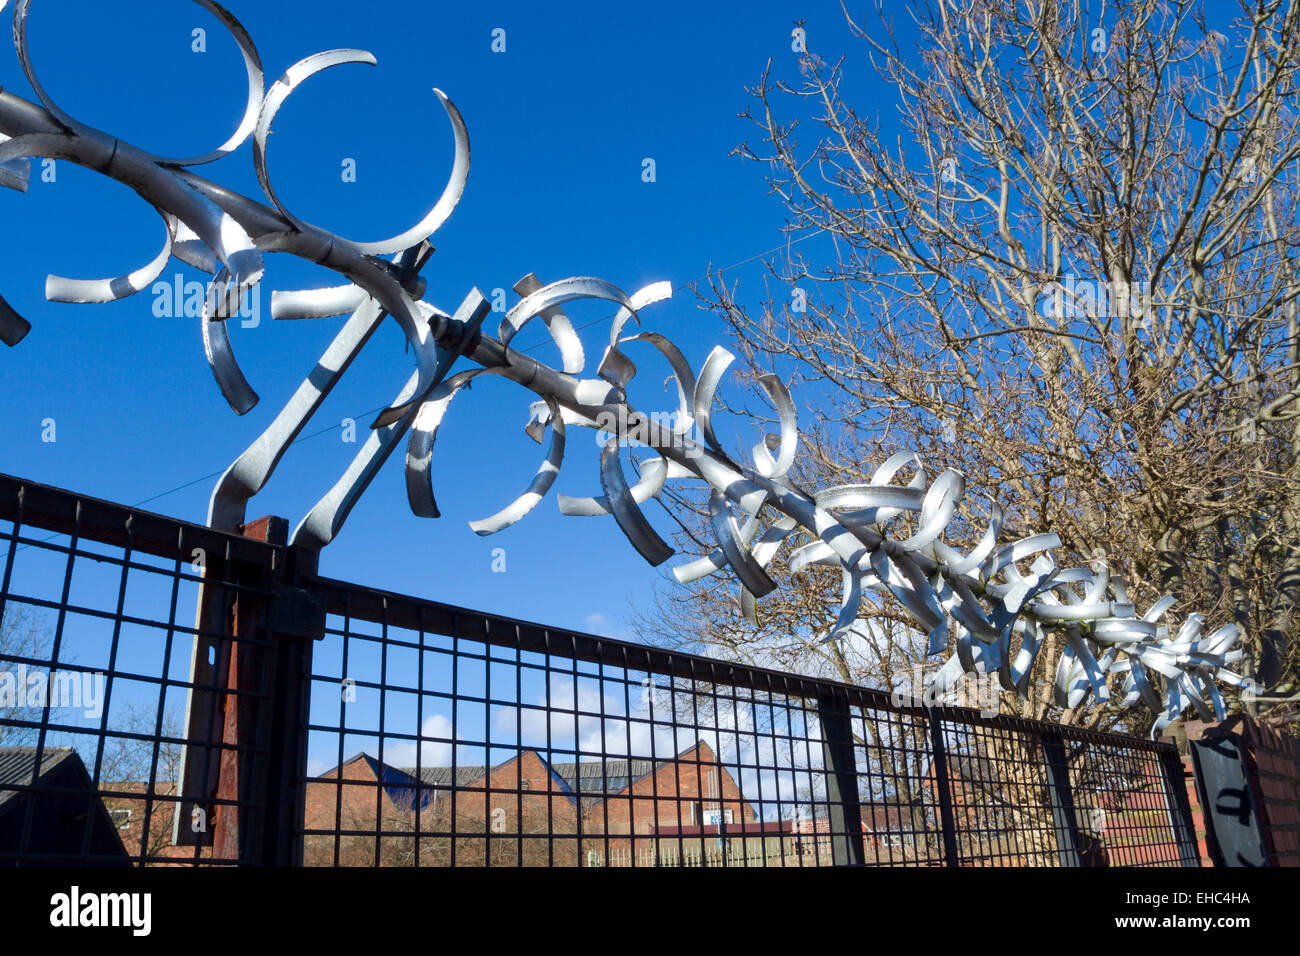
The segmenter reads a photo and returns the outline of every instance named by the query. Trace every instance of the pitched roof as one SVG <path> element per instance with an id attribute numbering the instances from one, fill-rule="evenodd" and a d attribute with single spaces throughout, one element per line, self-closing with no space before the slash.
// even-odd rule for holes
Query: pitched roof
<path id="1" fill-rule="evenodd" d="M 33 782 L 33 770 L 36 761 L 37 747 L 16 746 L 14 747 L 0 747 L 0 785 L 27 786 Z M 40 776 L 43 777 L 62 762 L 76 753 L 72 747 L 44 747 L 42 754 Z M 0 791 L 0 804 L 22 791 L 5 789 Z"/>
<path id="2" fill-rule="evenodd" d="M 666 759 L 653 762 L 647 759 L 613 759 L 550 763 L 535 751 L 529 750 L 562 781 L 565 786 L 576 793 L 580 789 L 583 796 L 618 793 L 655 770 L 671 765 L 674 760 Z M 424 786 L 452 787 L 452 767 L 421 767 L 417 777 Z M 479 782 L 491 770 L 495 770 L 511 761 L 506 761 L 491 768 L 480 766 L 459 766 L 455 768 L 456 786 L 463 787 Z M 417 779 L 416 767 L 400 768 L 401 773 Z"/>
<path id="3" fill-rule="evenodd" d="M 700 766 L 717 766 L 727 772 L 705 743 L 697 742 L 673 757 L 654 761 L 647 759 L 598 759 L 573 762 L 550 762 L 534 749 L 523 750 L 518 756 L 491 767 L 478 765 L 454 767 L 455 784 L 452 767 L 394 768 L 362 752 L 344 764 L 365 758 L 395 804 L 414 809 L 416 802 L 423 808 L 441 798 L 446 789 L 470 787 L 480 782 L 492 772 L 522 757 L 524 753 L 532 753 L 559 783 L 561 792 L 587 809 L 610 797 L 626 792 L 631 786 L 655 772 L 673 765 L 685 755 L 696 750 L 707 750 L 708 756 L 700 759 Z"/>
<path id="4" fill-rule="evenodd" d="M 418 769 L 414 767 L 400 768 L 402 772 L 428 786 L 447 787 L 452 786 L 452 767 L 422 767 Z M 476 783 L 487 775 L 488 768 L 481 766 L 456 766 L 455 771 L 456 786 L 463 787 Z"/>
<path id="5" fill-rule="evenodd" d="M 991 756 L 976 752 L 977 753 L 956 753 L 948 755 L 948 764 L 951 774 L 960 777 L 969 782 L 990 785 L 1000 784 L 1005 777 Z"/>
<path id="6" fill-rule="evenodd" d="M 633 783 L 655 770 L 671 765 L 672 761 L 664 760 L 656 762 L 646 759 L 608 759 L 573 762 L 558 762 L 551 765 L 555 773 L 563 779 L 570 789 L 583 795 L 614 794 L 621 792 Z"/>
<path id="7" fill-rule="evenodd" d="M 523 760 L 525 754 L 532 754 L 554 783 L 554 789 L 571 800 L 575 799 L 570 782 L 556 772 L 555 767 L 533 749 L 525 749 L 516 756 L 491 767 L 477 766 L 455 767 L 455 789 L 473 786 L 502 768 Z M 420 787 L 453 788 L 451 767 L 431 767 L 419 769 Z M 415 778 L 416 768 L 406 768 L 401 772 Z M 431 799 L 438 799 L 441 793 L 435 790 Z M 425 797 L 424 804 L 428 803 L 431 798 Z M 509 787 L 508 776 L 505 784 Z"/>
<path id="8" fill-rule="evenodd" d="M 931 810 L 920 801 L 905 802 L 899 799 L 887 799 L 879 802 L 863 802 L 860 806 L 860 817 L 865 829 L 876 832 L 910 831 L 919 825 L 923 831 L 929 828 Z"/>
<path id="9" fill-rule="evenodd" d="M 0 844 L 18 845 L 17 828 L 29 829 L 27 852 L 60 865 L 84 864 L 93 856 L 97 866 L 128 863 L 127 854 L 117 827 L 77 751 L 70 747 L 46 747 L 42 749 L 39 774 L 35 774 L 37 747 L 0 747 L 0 786 L 33 787 L 25 790 L 0 790 Z M 20 824 L 18 818 L 25 816 L 27 820 Z M 86 793 L 92 797 L 87 806 Z"/>
<path id="10" fill-rule="evenodd" d="M 615 795 L 623 792 L 639 781 L 660 770 L 677 764 L 687 754 L 697 750 L 708 750 L 708 757 L 700 756 L 697 765 L 725 768 L 704 742 L 700 741 L 687 747 L 673 757 L 653 761 L 649 759 L 600 759 L 575 762 L 558 762 L 551 765 L 554 771 L 575 791 L 580 787 L 583 795 Z M 697 761 L 686 761 L 688 767 Z"/>

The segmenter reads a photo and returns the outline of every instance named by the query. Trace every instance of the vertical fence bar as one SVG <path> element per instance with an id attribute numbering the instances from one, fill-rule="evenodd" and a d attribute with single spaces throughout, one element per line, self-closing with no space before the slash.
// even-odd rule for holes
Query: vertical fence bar
<path id="1" fill-rule="evenodd" d="M 315 569 L 311 554 L 295 554 L 292 569 L 285 550 L 268 552 L 273 566 L 251 569 L 256 583 L 271 590 L 271 596 L 241 590 L 235 597 L 228 687 L 245 693 L 225 700 L 222 741 L 228 748 L 221 752 L 217 796 L 234 803 L 218 807 L 212 834 L 216 856 L 255 865 L 295 865 L 302 861 L 303 840 L 298 833 L 304 797 L 299 781 L 306 777 L 306 724 L 312 643 L 324 636 L 325 603 L 297 584 L 297 572 L 307 576 Z M 244 534 L 285 549 L 288 529 L 286 520 L 270 516 L 247 525 Z"/>
<path id="2" fill-rule="evenodd" d="M 827 796 L 832 844 L 832 862 L 837 866 L 865 864 L 865 853 L 862 835 L 861 813 L 852 725 L 847 699 L 834 693 L 818 697 L 818 715 L 822 730 L 824 762 L 827 781 Z"/>
<path id="3" fill-rule="evenodd" d="M 940 816 L 944 849 L 945 865 L 951 867 L 959 866 L 959 857 L 954 810 L 948 770 L 947 753 L 942 722 L 932 708 L 925 709 L 931 743 L 932 769 L 938 793 Z"/>
<path id="4" fill-rule="evenodd" d="M 228 673 L 228 642 L 217 640 L 213 635 L 227 633 L 229 629 L 233 583 L 224 553 L 206 553 L 202 547 L 192 553 L 201 566 L 202 581 L 199 586 L 189 672 L 190 687 L 187 695 L 183 731 L 186 741 L 181 754 L 179 792 L 182 799 L 175 806 L 173 816 L 173 844 L 197 847 L 212 845 L 212 803 L 219 774 L 220 747 L 215 746 L 219 732 L 217 725 L 220 694 L 218 675 Z M 193 825 L 197 814 L 202 826 Z"/>
<path id="5" fill-rule="evenodd" d="M 225 802 L 217 807 L 212 828 L 214 854 L 220 859 L 237 859 L 242 863 L 261 864 L 270 806 L 266 802 L 272 768 L 266 751 L 275 721 L 273 691 L 276 682 L 277 648 L 266 644 L 272 640 L 271 618 L 273 601 L 253 590 L 237 590 L 231 617 L 231 640 L 221 642 L 227 646 L 228 672 L 217 681 L 226 685 L 224 700 L 219 700 L 219 767 L 215 795 Z M 268 516 L 245 526 L 243 535 L 280 547 L 285 545 L 288 529 L 286 519 Z M 238 584 L 255 584 L 259 590 L 276 587 L 284 568 L 258 567 L 237 570 L 235 579 Z"/>
<path id="6" fill-rule="evenodd" d="M 679 735 L 737 734 L 739 700 L 755 708 L 755 688 L 765 687 L 768 727 L 755 717 L 755 737 L 771 738 L 771 756 L 755 742 L 758 848 L 766 863 L 815 863 L 864 864 L 863 821 L 890 848 L 926 824 L 889 819 L 906 811 L 892 800 L 902 781 L 890 758 L 901 752 L 925 779 L 937 808 L 945 865 L 1023 862 L 1028 854 L 1002 845 L 1015 837 L 999 812 L 1000 788 L 1021 783 L 1004 769 L 1023 765 L 1033 778 L 1027 809 L 1039 812 L 1044 791 L 1052 798 L 1052 823 L 1018 825 L 1025 835 L 1052 827 L 1059 863 L 1088 866 L 1114 852 L 1127 863 L 1200 865 L 1178 750 L 1166 743 L 1007 718 L 981 719 L 962 709 L 899 707 L 881 692 L 553 629 L 319 577 L 314 554 L 284 546 L 286 527 L 280 518 L 251 522 L 239 537 L 0 476 L 0 517 L 14 524 L 0 531 L 0 601 L 125 623 L 122 582 L 128 570 L 153 571 L 168 580 L 167 613 L 156 620 L 164 661 L 170 661 L 181 584 L 198 580 L 182 570 L 196 543 L 208 552 L 200 586 L 210 591 L 220 615 L 199 635 L 227 651 L 205 680 L 181 682 L 163 670 L 153 734 L 117 734 L 104 722 L 83 732 L 100 748 L 110 736 L 140 738 L 153 749 L 147 779 L 139 791 L 91 779 L 105 801 L 137 800 L 146 804 L 140 857 L 146 857 L 154 801 L 195 801 L 195 793 L 157 792 L 160 747 L 175 738 L 162 730 L 169 684 L 193 688 L 211 717 L 185 738 L 200 782 L 210 770 L 218 789 L 201 786 L 203 800 L 219 807 L 213 831 L 188 861 L 295 866 L 303 861 L 308 734 L 337 733 L 340 765 L 348 724 L 341 710 L 337 725 L 308 723 L 312 665 L 314 640 L 325 637 L 326 610 L 341 617 L 341 675 L 349 674 L 349 642 L 375 639 L 352 633 L 356 621 L 384 624 L 383 643 L 403 644 L 386 626 L 420 629 L 420 652 L 428 631 L 449 635 L 450 692 L 435 691 L 452 705 L 453 741 L 461 702 L 480 698 L 458 665 L 481 658 L 464 645 L 510 648 L 517 669 L 524 650 L 545 655 L 537 713 L 544 717 L 547 761 L 564 745 L 551 736 L 557 714 L 628 721 L 618 762 L 610 739 L 595 754 L 574 742 L 573 782 L 578 800 L 612 796 L 611 767 L 623 763 L 625 785 L 635 775 L 630 669 L 644 660 L 649 696 L 645 721 L 651 758 L 644 766 L 663 775 L 624 799 L 635 810 L 638 796 L 653 800 L 655 823 L 668 826 L 642 856 L 633 819 L 626 850 L 595 826 L 577 802 L 572 823 L 560 821 L 549 789 L 544 833 L 549 845 L 571 840 L 586 865 L 750 865 L 744 796 L 725 789 L 695 791 L 687 777 L 724 771 L 727 751 L 705 761 L 697 747 L 678 752 Z M 67 580 L 71 563 L 86 557 L 121 564 L 115 602 L 103 611 L 78 605 Z M 15 562 L 28 547 L 47 550 L 63 585 L 47 599 L 15 588 Z M 813 820 L 768 821 L 765 771 L 775 777 L 778 811 L 788 779 L 814 809 Z M 583 664 L 598 664 L 595 680 L 603 687 L 617 668 L 623 680 L 622 712 L 578 701 L 578 682 L 592 676 Z M 924 715 L 929 742 L 863 730 Z M 454 809 L 458 792 L 485 793 L 460 781 L 458 747 L 451 747 L 448 782 L 433 784 Z M 0 783 L 3 793 L 57 793 L 68 788 L 44 781 L 34 759 L 31 779 Z M 340 863 L 342 778 L 319 783 L 334 806 L 333 858 Z M 22 863 L 42 856 L 15 831 L 0 856 Z M 740 837 L 740 856 L 694 846 L 714 834 Z M 1088 830 L 1090 808 L 1112 812 L 1106 847 Z M 36 733 L 81 731 L 5 715 L 0 723 Z M 58 667 L 56 648 L 5 660 L 37 667 Z M 451 862 L 470 855 L 458 846 L 458 813 L 444 823 Z M 417 706 L 416 750 L 415 790 L 419 796 L 424 714 Z M 557 700 L 553 676 L 574 676 L 573 703 Z M 70 536 L 69 544 L 18 537 L 24 529 Z M 121 549 L 120 557 L 80 551 L 82 539 Z M 71 855 L 85 862 L 94 854 L 79 831 Z M 708 817 L 684 815 L 700 799 L 722 814 Z M 742 806 L 742 821 L 728 825 L 724 810 L 731 798 Z M 1081 762 L 1074 748 L 1081 742 L 1106 758 Z M 1150 827 L 1147 814 L 1164 809 L 1168 827 Z M 614 852 L 587 856 L 584 837 Z M 417 690 L 430 694 L 421 653 Z M 532 835 L 517 819 L 516 850 Z M 139 553 L 164 560 L 156 569 L 133 559 Z M 520 703 L 526 690 L 518 672 L 511 682 Z M 871 862 L 920 862 L 889 853 Z M 109 680 L 117 675 L 117 655 L 109 647 Z M 595 769 L 602 782 L 593 786 L 582 770 Z M 776 854 L 766 853 L 768 833 L 776 834 Z M 671 736 L 670 754 L 662 754 L 661 732 Z M 664 844 L 676 842 L 677 855 L 663 858 Z M 515 715 L 515 740 L 523 739 L 520 714 Z M 485 677 L 486 698 L 500 681 Z M 734 762 L 744 776 L 745 760 L 738 749 Z M 823 762 L 816 760 L 819 722 Z"/>
<path id="7" fill-rule="evenodd" d="M 1058 860 L 1062 867 L 1082 867 L 1081 840 L 1072 786 L 1070 782 L 1068 760 L 1063 739 L 1058 735 L 1046 733 L 1040 739 L 1058 849 Z"/>
<path id="8" fill-rule="evenodd" d="M 1169 745 L 1159 745 L 1158 759 L 1161 765 L 1168 819 L 1176 842 L 1180 865 L 1184 867 L 1200 867 L 1200 856 L 1187 794 L 1185 772 L 1176 747 Z"/>
<path id="9" fill-rule="evenodd" d="M 264 827 L 260 863 L 276 866 L 302 866 L 305 838 L 301 831 L 304 818 L 308 752 L 308 731 L 313 645 L 324 637 L 326 617 L 324 602 L 310 591 L 310 575 L 315 573 L 318 554 L 298 548 L 287 549 L 286 580 L 291 586 L 282 587 L 272 606 L 268 630 L 276 646 L 272 649 L 275 665 L 265 738 L 269 744 Z"/>

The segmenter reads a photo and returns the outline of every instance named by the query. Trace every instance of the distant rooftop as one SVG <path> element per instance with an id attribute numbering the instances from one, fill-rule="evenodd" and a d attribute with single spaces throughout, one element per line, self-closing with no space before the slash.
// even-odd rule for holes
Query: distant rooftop
<path id="1" fill-rule="evenodd" d="M 14 747 L 0 747 L 0 785 L 27 786 L 33 782 L 33 769 L 36 761 L 37 747 L 16 746 Z M 42 777 L 61 762 L 74 754 L 74 749 L 69 747 L 45 747 L 42 753 L 41 769 L 40 773 Z M 22 791 L 11 790 L 0 790 L 0 804 Z"/>

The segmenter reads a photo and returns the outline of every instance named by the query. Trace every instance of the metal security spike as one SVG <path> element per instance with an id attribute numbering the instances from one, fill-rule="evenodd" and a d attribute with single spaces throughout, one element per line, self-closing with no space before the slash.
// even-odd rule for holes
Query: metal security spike
<path id="1" fill-rule="evenodd" d="M 28 48 L 27 24 L 33 0 L 16 0 L 13 35 L 19 62 L 42 107 L 5 93 L 0 98 L 0 186 L 24 190 L 33 156 L 66 159 L 129 186 L 162 215 L 167 232 L 162 251 L 146 266 L 118 278 L 83 280 L 49 276 L 45 291 L 53 302 L 110 302 L 146 289 L 174 257 L 212 276 L 202 322 L 204 349 L 221 392 L 238 414 L 258 401 L 235 361 L 225 319 L 264 276 L 263 253 L 287 253 L 338 273 L 344 283 L 323 289 L 273 293 L 270 310 L 277 320 L 352 315 L 273 422 L 222 476 L 211 500 L 209 524 L 233 531 L 285 453 L 387 315 L 400 325 L 417 368 L 336 483 L 297 526 L 291 541 L 308 551 L 326 547 L 407 431 L 406 491 L 416 515 L 437 517 L 432 481 L 432 444 L 454 397 L 488 373 L 525 387 L 533 403 L 527 432 L 540 442 L 549 427 L 548 451 L 527 489 L 506 508 L 470 526 L 480 534 L 493 534 L 524 518 L 553 487 L 565 459 L 567 428 L 586 427 L 600 431 L 600 496 L 556 496 L 563 514 L 612 517 L 640 554 L 657 566 L 675 552 L 649 523 L 641 507 L 682 478 L 705 482 L 715 546 L 674 571 L 683 584 L 728 569 L 740 580 L 742 613 L 758 627 L 758 600 L 779 586 L 766 570 L 782 548 L 791 574 L 819 564 L 840 567 L 842 588 L 836 623 L 826 640 L 856 641 L 869 636 L 860 616 L 867 591 L 892 596 L 906 611 L 933 655 L 949 654 L 933 680 L 942 691 L 968 670 L 997 675 L 1003 689 L 1023 694 L 1049 629 L 1066 640 L 1050 686 L 1058 706 L 1070 708 L 1111 702 L 1114 681 L 1126 706 L 1146 705 L 1157 733 L 1190 708 L 1203 716 L 1224 713 L 1219 684 L 1248 692 L 1254 685 L 1228 668 L 1244 654 L 1233 624 L 1204 635 L 1205 620 L 1191 613 L 1176 630 L 1161 621 L 1173 602 L 1165 597 L 1139 616 L 1122 581 L 1105 566 L 1063 568 L 1055 555 L 1061 540 L 1050 532 L 1002 543 L 1003 511 L 991 501 L 984 533 L 968 552 L 947 541 L 966 496 L 966 476 L 948 468 L 932 481 L 920 454 L 903 450 L 885 460 L 866 483 L 802 490 L 788 478 L 797 463 L 799 438 L 796 402 L 783 382 L 771 373 L 757 379 L 778 416 L 778 434 L 760 434 L 748 464 L 729 456 L 714 429 L 718 387 L 735 357 L 719 345 L 696 374 L 675 342 L 641 325 L 649 307 L 672 297 L 671 283 L 657 282 L 629 294 L 608 280 L 581 276 L 544 283 L 530 273 L 513 286 L 522 299 L 506 314 L 495 337 L 481 330 L 490 305 L 474 288 L 452 315 L 422 300 L 428 284 L 419 274 L 433 250 L 428 238 L 446 222 L 464 194 L 470 163 L 469 135 L 463 117 L 442 90 L 433 91 L 451 126 L 454 146 L 450 177 L 435 205 L 407 231 L 377 242 L 354 242 L 296 218 L 275 192 L 267 157 L 274 120 L 289 96 L 319 72 L 346 64 L 376 65 L 371 53 L 346 49 L 321 52 L 297 62 L 267 91 L 257 50 L 240 23 L 213 0 L 193 0 L 228 29 L 244 57 L 248 100 L 234 133 L 210 153 L 190 159 L 154 155 L 77 121 L 60 109 L 41 84 Z M 622 348 L 647 343 L 669 363 L 677 391 L 675 412 L 646 414 L 627 403 L 627 388 L 638 369 Z M 251 136 L 256 176 L 273 209 L 188 171 L 229 154 Z M 586 352 L 562 306 L 586 299 L 618 306 L 596 371 L 585 376 Z M 510 347 L 519 329 L 539 317 L 560 349 L 559 369 Z M 15 346 L 32 327 L 0 298 L 0 341 Z M 652 450 L 637 482 L 629 487 L 620 456 L 625 444 Z M 450 374 L 461 357 L 474 367 Z"/>

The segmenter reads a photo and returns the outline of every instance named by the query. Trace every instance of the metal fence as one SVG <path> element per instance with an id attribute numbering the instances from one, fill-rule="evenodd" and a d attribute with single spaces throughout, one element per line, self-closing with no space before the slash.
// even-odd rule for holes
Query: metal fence
<path id="1" fill-rule="evenodd" d="M 283 521 L 263 518 L 239 537 L 0 475 L 0 864 L 68 863 L 447 866 L 1198 865 L 1181 765 L 1173 745 L 955 709 L 898 707 L 883 692 L 577 633 L 319 577 L 310 557 L 286 546 Z"/>
<path id="2" fill-rule="evenodd" d="M 256 774 L 269 762 L 265 733 L 248 733 L 242 741 L 222 739 L 227 711 L 253 713 L 266 725 L 273 702 L 271 686 L 228 687 L 211 676 L 194 680 L 196 636 L 214 643 L 209 675 L 276 649 L 266 633 L 248 626 L 231 629 L 228 618 L 198 623 L 195 611 L 201 582 L 216 601 L 232 609 L 270 599 L 278 551 L 269 545 L 38 485 L 0 477 L 0 746 L 0 862 L 255 862 L 254 850 L 212 844 L 213 828 L 242 813 L 250 826 L 261 824 L 266 798 L 230 789 L 229 764 L 243 764 Z M 178 773 L 184 757 L 200 771 L 195 782 L 205 795 L 199 812 L 179 821 Z M 182 832 L 199 833 L 201 840 L 175 846 Z M 188 735 L 186 723 L 202 729 L 201 741 Z"/>

